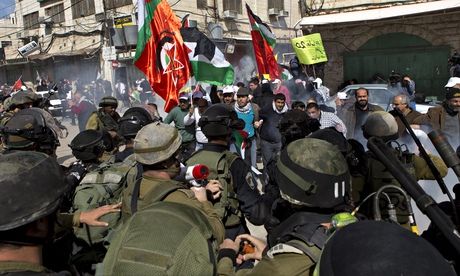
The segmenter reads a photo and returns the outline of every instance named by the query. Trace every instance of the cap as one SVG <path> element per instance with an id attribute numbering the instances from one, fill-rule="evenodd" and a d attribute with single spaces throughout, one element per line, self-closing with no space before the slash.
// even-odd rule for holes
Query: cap
<path id="1" fill-rule="evenodd" d="M 446 88 L 450 88 L 456 86 L 454 85 L 460 84 L 460 78 L 458 77 L 450 77 L 446 85 L 445 86 Z"/>
<path id="2" fill-rule="evenodd" d="M 203 98 L 204 95 L 203 94 L 201 91 L 197 91 L 193 93 L 192 97 L 193 99 L 198 98 Z"/>
<path id="3" fill-rule="evenodd" d="M 249 89 L 245 88 L 246 87 L 241 87 L 237 92 L 237 96 L 249 96 Z"/>
<path id="4" fill-rule="evenodd" d="M 280 79 L 276 79 L 272 82 L 275 84 L 281 83 L 281 80 Z"/>
<path id="5" fill-rule="evenodd" d="M 183 93 L 179 95 L 179 100 L 189 100 L 189 95 L 187 93 Z"/>
<path id="6" fill-rule="evenodd" d="M 337 95 L 338 99 L 343 100 L 349 99 L 348 98 L 348 97 L 346 93 L 347 92 L 338 92 Z"/>
<path id="7" fill-rule="evenodd" d="M 451 88 L 447 88 L 446 95 L 446 99 L 449 100 L 449 99 L 456 98 L 460 97 L 460 88 L 452 87 Z"/>
<path id="8" fill-rule="evenodd" d="M 233 87 L 234 86 L 228 85 L 230 86 L 226 86 L 223 88 L 223 92 L 224 94 L 227 93 L 234 93 L 235 91 Z"/>

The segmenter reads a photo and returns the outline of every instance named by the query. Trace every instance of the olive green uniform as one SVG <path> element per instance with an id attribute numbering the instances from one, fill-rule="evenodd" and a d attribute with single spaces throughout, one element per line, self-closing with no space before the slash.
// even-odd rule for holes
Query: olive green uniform
<path id="1" fill-rule="evenodd" d="M 235 272 L 233 268 L 233 263 L 231 259 L 227 257 L 222 258 L 218 263 L 218 275 L 224 276 L 234 275 L 238 276 L 245 275 L 284 275 L 288 276 L 301 275 L 313 275 L 315 264 L 311 258 L 303 254 L 291 253 L 276 254 L 273 258 L 266 256 L 264 256 L 258 264 L 252 269 L 241 269 Z"/>
<path id="2" fill-rule="evenodd" d="M 159 201 L 173 202 L 183 204 L 199 210 L 207 217 L 213 229 L 214 235 L 219 243 L 223 242 L 224 234 L 224 227 L 218 215 L 210 202 L 201 202 L 197 200 L 193 192 L 189 189 L 181 189 L 181 183 L 176 181 L 156 178 L 144 175 L 141 181 L 137 206 L 137 210 L 147 209 L 152 204 Z M 129 181 L 127 189 L 123 190 L 122 213 L 122 218 L 124 222 L 132 215 L 131 210 L 131 201 L 133 190 L 135 185 L 135 181 Z"/>
<path id="3" fill-rule="evenodd" d="M 19 275 L 23 276 L 44 275 L 60 275 L 64 276 L 65 275 L 72 275 L 68 272 L 62 272 L 56 273 L 49 270 L 41 265 L 32 263 L 20 262 L 6 261 L 4 262 L 0 262 L 0 275 Z"/>

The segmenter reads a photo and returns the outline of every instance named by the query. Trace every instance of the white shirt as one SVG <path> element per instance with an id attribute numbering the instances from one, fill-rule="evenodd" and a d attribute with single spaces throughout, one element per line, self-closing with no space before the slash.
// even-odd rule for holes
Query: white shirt
<path id="1" fill-rule="evenodd" d="M 184 117 L 184 125 L 190 125 L 195 122 L 196 134 L 195 134 L 197 142 L 200 143 L 208 143 L 208 139 L 207 138 L 201 130 L 201 127 L 198 126 L 198 123 L 201 117 L 201 116 L 198 111 L 198 108 L 194 108 L 194 111 L 192 115 L 190 117 L 190 113 L 186 113 L 188 114 Z"/>

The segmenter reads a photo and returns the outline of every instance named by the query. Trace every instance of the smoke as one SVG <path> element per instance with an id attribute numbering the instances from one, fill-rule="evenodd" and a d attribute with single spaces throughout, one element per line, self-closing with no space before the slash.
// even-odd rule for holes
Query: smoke
<path id="1" fill-rule="evenodd" d="M 256 69 L 255 64 L 250 55 L 244 55 L 240 60 L 236 66 L 234 66 L 235 78 L 235 83 L 238 82 L 242 82 L 246 83 L 249 82 L 250 78 L 255 75 L 255 73 Z"/>

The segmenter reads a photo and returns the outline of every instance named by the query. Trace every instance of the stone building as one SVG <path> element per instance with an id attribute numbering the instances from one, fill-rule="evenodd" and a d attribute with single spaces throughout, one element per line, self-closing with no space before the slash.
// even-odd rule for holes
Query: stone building
<path id="1" fill-rule="evenodd" d="M 349 4 L 338 7 L 333 5 L 341 1 L 326 1 L 323 10 L 310 17 L 304 17 L 299 24 L 305 34 L 314 33 L 321 33 L 329 60 L 325 66 L 325 84 L 334 91 L 345 80 L 356 78 L 361 83 L 368 83 L 377 78 L 386 80 L 391 71 L 409 75 L 416 81 L 416 92 L 428 96 L 437 96 L 439 101 L 443 99 L 443 87 L 449 76 L 448 58 L 456 51 L 460 51 L 460 2 L 456 0 L 424 1 L 402 1 L 389 4 L 385 1 L 363 1 L 371 4 L 350 6 L 354 1 L 342 1 Z"/>
<path id="2" fill-rule="evenodd" d="M 35 81 L 37 74 L 48 78 L 54 82 L 64 78 L 72 80 L 78 78 L 85 82 L 94 81 L 98 75 L 114 82 L 118 77 L 131 82 L 142 75 L 133 65 L 137 32 L 137 0 L 16 0 L 16 8 L 14 16 L 17 20 L 18 30 L 7 34 L 0 34 L 0 41 L 6 39 L 11 42 L 5 49 L 5 58 L 0 65 L 0 81 L 14 82 L 21 74 L 26 81 Z M 255 64 L 253 57 L 250 34 L 250 28 L 243 0 L 168 0 L 176 15 L 181 18 L 188 14 L 191 22 L 215 41 L 216 45 L 224 51 L 228 60 L 240 71 L 246 75 L 254 74 Z M 301 34 L 300 30 L 292 28 L 299 22 L 301 15 L 296 1 L 282 0 L 251 0 L 246 2 L 261 19 L 269 24 L 278 38 L 277 54 L 282 62 L 284 53 L 292 52 L 289 39 Z M 25 45 L 34 40 L 38 45 L 35 50 L 23 56 L 18 55 L 18 48 Z M 236 80 L 244 80 L 243 74 L 239 74 Z"/>

